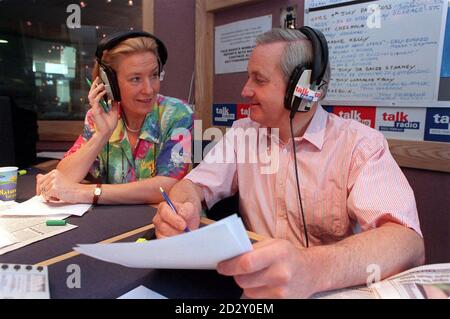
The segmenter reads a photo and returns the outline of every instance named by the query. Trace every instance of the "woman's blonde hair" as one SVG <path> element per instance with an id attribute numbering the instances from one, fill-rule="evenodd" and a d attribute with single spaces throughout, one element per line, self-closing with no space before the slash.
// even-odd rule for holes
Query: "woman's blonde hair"
<path id="1" fill-rule="evenodd" d="M 130 38 L 123 41 L 109 50 L 104 50 L 101 61 L 105 64 L 116 70 L 118 65 L 117 65 L 120 58 L 126 55 L 137 53 L 151 52 L 155 55 L 158 61 L 159 71 L 161 72 L 162 65 L 158 53 L 158 47 L 156 42 L 154 39 L 147 37 L 138 37 L 134 38 Z M 95 79 L 99 74 L 99 62 L 96 60 L 92 74 L 92 79 Z"/>

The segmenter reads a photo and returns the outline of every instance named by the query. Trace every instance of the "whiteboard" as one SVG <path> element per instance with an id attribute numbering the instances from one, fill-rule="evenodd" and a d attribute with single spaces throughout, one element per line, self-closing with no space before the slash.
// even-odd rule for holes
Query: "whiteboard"
<path id="1" fill-rule="evenodd" d="M 438 106 L 438 95 L 444 35 L 448 4 L 448 0 L 390 0 L 368 1 L 306 0 L 305 5 L 305 25 L 321 30 L 327 38 L 330 53 L 331 79 L 327 96 L 323 104 L 342 105 L 403 106 Z"/>

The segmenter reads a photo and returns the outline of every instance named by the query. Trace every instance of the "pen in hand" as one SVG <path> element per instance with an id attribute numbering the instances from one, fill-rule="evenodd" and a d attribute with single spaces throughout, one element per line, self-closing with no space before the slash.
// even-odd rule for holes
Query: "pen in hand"
<path id="1" fill-rule="evenodd" d="M 165 192 L 161 186 L 160 188 L 159 188 L 167 204 L 169 205 L 173 212 L 175 212 L 177 215 L 178 213 L 175 207 L 171 201 L 168 196 Z M 186 225 L 186 229 L 185 227 L 184 232 L 188 232 L 190 231 L 188 227 Z"/>

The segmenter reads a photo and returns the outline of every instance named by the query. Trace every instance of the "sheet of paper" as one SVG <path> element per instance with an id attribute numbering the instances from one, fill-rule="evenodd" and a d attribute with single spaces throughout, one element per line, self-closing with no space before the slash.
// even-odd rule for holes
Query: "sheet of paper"
<path id="1" fill-rule="evenodd" d="M 0 245 L 0 255 L 4 254 L 8 252 L 25 246 L 40 240 L 68 231 L 77 227 L 76 225 L 67 224 L 64 226 L 47 226 L 46 223 L 47 217 L 32 217 L 24 216 L 4 217 L 0 217 L 0 230 L 5 233 L 14 238 L 13 242 L 4 246 Z M 68 215 L 55 215 L 50 219 L 64 219 L 68 217 Z"/>
<path id="2" fill-rule="evenodd" d="M 13 206 L 18 205 L 18 203 L 14 201 L 4 201 L 0 200 L 0 212 L 3 211 L 7 210 L 13 207 Z"/>
<path id="3" fill-rule="evenodd" d="M 172 237 L 140 243 L 128 243 L 94 244 L 80 245 L 73 249 L 83 254 L 105 261 L 120 264 L 128 267 L 139 268 L 184 269 L 215 269 L 219 262 L 239 255 L 252 250 L 252 246 L 242 222 L 235 214 L 220 221 L 190 232 L 185 233 Z"/>
<path id="4" fill-rule="evenodd" d="M 47 203 L 43 200 L 41 196 L 34 196 L 34 197 L 22 203 L 15 205 L 9 209 L 0 211 L 0 215 L 7 216 L 37 216 L 60 215 L 72 215 L 81 216 L 91 208 L 92 204 L 78 204 L 56 203 Z"/>
<path id="5" fill-rule="evenodd" d="M 49 289 L 48 270 L 47 266 L 24 265 L 14 264 L 0 264 L 0 298 L 9 299 L 49 299 L 50 297 Z"/>
<path id="6" fill-rule="evenodd" d="M 17 241 L 15 237 L 6 231 L 4 231 L 1 227 L 0 229 L 0 249 L 6 246 L 12 245 L 13 244 Z"/>
<path id="7" fill-rule="evenodd" d="M 140 286 L 136 288 L 117 298 L 118 299 L 166 299 L 168 298 L 160 294 L 141 285 L 142 286 Z"/>

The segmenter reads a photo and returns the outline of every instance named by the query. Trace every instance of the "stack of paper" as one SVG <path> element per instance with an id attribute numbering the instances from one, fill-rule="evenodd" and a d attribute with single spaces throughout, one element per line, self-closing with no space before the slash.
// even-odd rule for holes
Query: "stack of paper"
<path id="1" fill-rule="evenodd" d="M 32 243 L 75 228 L 78 226 L 67 224 L 64 226 L 47 226 L 46 223 L 49 215 L 52 220 L 64 219 L 72 215 L 82 216 L 92 206 L 89 204 L 79 204 L 75 205 L 64 203 L 46 203 L 41 196 L 35 196 L 29 200 L 20 204 L 13 202 L 0 202 L 0 255 L 19 248 L 23 247 Z"/>
<path id="2" fill-rule="evenodd" d="M 88 211 L 92 204 L 70 204 L 62 202 L 58 203 L 50 202 L 48 203 L 43 200 L 41 196 L 34 196 L 34 197 L 22 203 L 13 206 L 6 210 L 1 210 L 0 215 L 7 216 L 32 216 L 65 215 L 72 215 L 81 216 Z"/>
<path id="3" fill-rule="evenodd" d="M 188 269 L 215 269 L 219 262 L 239 255 L 252 250 L 252 246 L 242 222 L 235 214 L 220 221 L 198 229 L 172 237 L 139 243 L 88 244 L 79 246 L 73 249 L 85 255 L 105 261 L 119 264 L 124 266 L 136 268 Z"/>
<path id="4" fill-rule="evenodd" d="M 0 217 L 0 241 L 5 245 L 0 245 L 0 255 L 12 251 L 30 244 L 56 235 L 73 229 L 79 227 L 75 225 L 67 224 L 63 226 L 47 226 L 46 223 L 47 217 L 35 216 L 26 216 L 22 217 L 18 216 L 9 216 L 7 217 Z M 63 216 L 58 215 L 56 216 L 52 216 L 51 219 L 63 219 L 68 217 L 68 215 Z"/>

